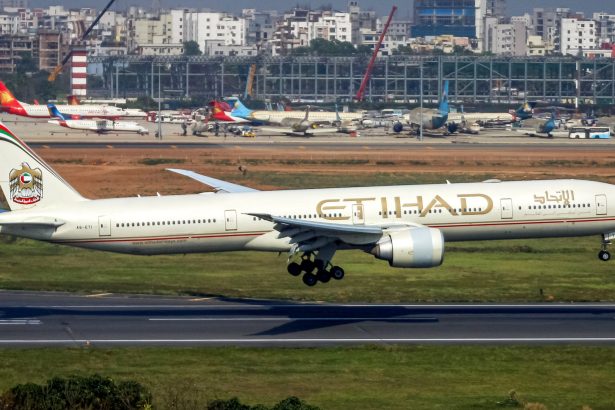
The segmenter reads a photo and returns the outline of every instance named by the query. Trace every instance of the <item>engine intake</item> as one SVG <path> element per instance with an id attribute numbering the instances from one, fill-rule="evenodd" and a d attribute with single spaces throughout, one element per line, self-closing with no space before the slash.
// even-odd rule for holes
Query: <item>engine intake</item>
<path id="1" fill-rule="evenodd" d="M 376 258 L 388 261 L 390 266 L 394 267 L 409 268 L 422 268 L 438 266 L 442 264 L 444 256 L 444 239 L 440 230 L 432 228 L 413 228 L 387 232 L 371 251 Z"/>

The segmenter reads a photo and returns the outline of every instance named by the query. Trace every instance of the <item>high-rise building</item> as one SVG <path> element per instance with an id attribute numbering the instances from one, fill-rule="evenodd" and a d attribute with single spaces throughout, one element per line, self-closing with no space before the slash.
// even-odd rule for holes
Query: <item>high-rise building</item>
<path id="1" fill-rule="evenodd" d="M 579 20 L 575 18 L 563 18 L 561 21 L 561 54 L 582 55 L 583 50 L 592 49 L 596 48 L 596 23 L 592 20 Z"/>
<path id="2" fill-rule="evenodd" d="M 443 35 L 451 35 L 459 37 L 482 38 L 483 27 L 483 23 L 486 12 L 486 4 L 485 0 L 415 0 L 414 7 L 414 25 L 411 32 L 412 37 L 419 37 Z"/>

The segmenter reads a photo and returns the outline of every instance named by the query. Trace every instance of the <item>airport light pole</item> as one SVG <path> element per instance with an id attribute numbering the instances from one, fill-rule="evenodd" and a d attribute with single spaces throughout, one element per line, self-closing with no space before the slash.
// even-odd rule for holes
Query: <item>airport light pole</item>
<path id="1" fill-rule="evenodd" d="M 420 120 L 419 137 L 419 141 L 423 142 L 423 60 L 421 60 L 419 64 L 420 64 L 420 97 L 419 95 L 420 101 Z"/>
<path id="2" fill-rule="evenodd" d="M 158 139 L 162 140 L 162 127 L 161 106 L 161 64 L 158 64 L 158 112 L 157 116 L 158 120 Z"/>

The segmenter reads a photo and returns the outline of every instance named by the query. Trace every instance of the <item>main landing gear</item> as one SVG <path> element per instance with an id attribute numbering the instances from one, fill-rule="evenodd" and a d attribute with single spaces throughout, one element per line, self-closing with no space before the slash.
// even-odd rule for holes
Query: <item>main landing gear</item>
<path id="1" fill-rule="evenodd" d="M 343 279 L 345 272 L 340 266 L 333 266 L 330 262 L 330 257 L 325 258 L 327 252 L 320 251 L 318 254 L 311 252 L 306 252 L 301 255 L 301 260 L 298 262 L 292 262 L 287 266 L 288 273 L 294 276 L 298 276 L 303 273 L 302 279 L 304 284 L 311 287 L 315 285 L 319 282 L 326 283 L 332 279 L 337 280 Z"/>
<path id="2" fill-rule="evenodd" d="M 603 234 L 602 237 L 601 251 L 598 254 L 598 258 L 602 261 L 608 261 L 611 259 L 611 255 L 609 251 L 607 250 L 609 245 L 611 244 L 611 234 Z"/>

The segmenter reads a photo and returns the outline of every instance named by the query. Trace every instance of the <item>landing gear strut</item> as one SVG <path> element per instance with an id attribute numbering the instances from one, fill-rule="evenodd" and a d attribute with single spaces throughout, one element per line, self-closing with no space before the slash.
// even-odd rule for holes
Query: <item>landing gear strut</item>
<path id="1" fill-rule="evenodd" d="M 311 252 L 306 252 L 301 255 L 300 261 L 296 262 L 291 262 L 287 267 L 288 272 L 293 276 L 300 276 L 303 272 L 302 280 L 304 284 L 311 287 L 315 285 L 319 282 L 326 283 L 332 279 L 339 280 L 343 279 L 345 272 L 341 267 L 332 265 L 330 261 L 336 249 L 332 244 L 320 249 L 317 253 Z"/>
<path id="2" fill-rule="evenodd" d="M 603 234 L 602 237 L 601 251 L 598 254 L 598 258 L 602 261 L 608 261 L 611 259 L 611 255 L 609 251 L 607 250 L 609 245 L 611 244 L 610 238 L 607 235 Z"/>

